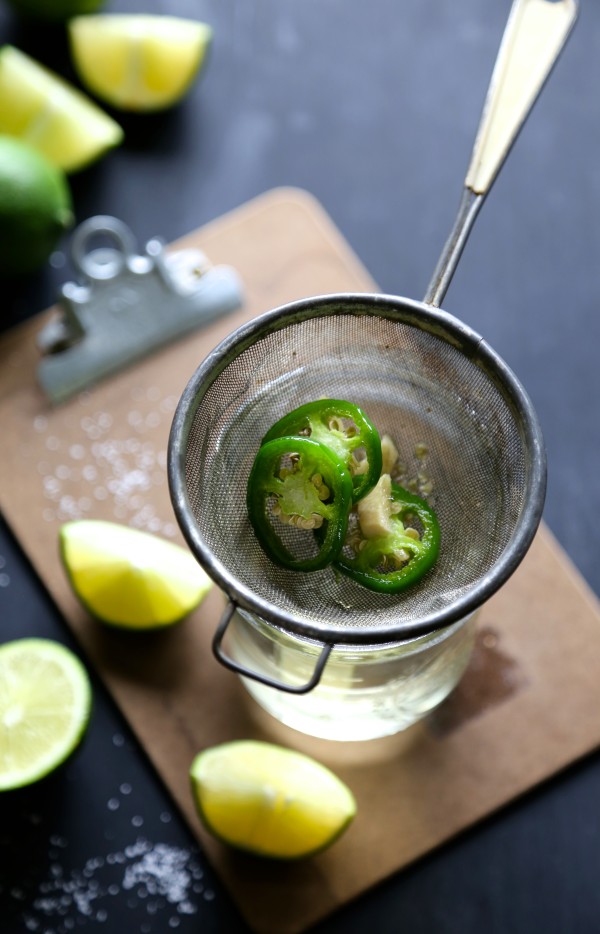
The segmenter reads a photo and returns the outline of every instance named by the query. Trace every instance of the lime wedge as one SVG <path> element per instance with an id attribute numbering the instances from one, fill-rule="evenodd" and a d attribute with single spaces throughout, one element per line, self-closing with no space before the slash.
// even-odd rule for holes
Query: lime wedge
<path id="1" fill-rule="evenodd" d="M 20 138 L 42 153 L 47 159 L 67 172 L 77 171 L 97 159 L 108 150 L 122 142 L 123 132 L 117 123 L 88 98 L 65 81 L 13 46 L 5 45 L 0 50 L 0 132 Z"/>
<path id="2" fill-rule="evenodd" d="M 39 780 L 53 771 L 69 757 L 84 735 L 90 718 L 92 694 L 89 678 L 84 667 L 75 655 L 61 644 L 46 639 L 28 638 L 6 643 L 0 646 L 0 791 L 18 788 Z"/>
<path id="3" fill-rule="evenodd" d="M 356 801 L 347 786 L 327 768 L 304 754 L 279 746 L 257 741 L 245 740 L 227 743 L 204 750 L 193 761 L 190 772 L 193 794 L 200 818 L 209 831 L 224 842 L 257 855 L 281 859 L 295 859 L 311 855 L 327 847 L 337 839 L 353 820 L 356 812 Z"/>
<path id="4" fill-rule="evenodd" d="M 86 88 L 102 100 L 118 108 L 135 111 L 147 111 L 163 109 L 172 105 L 182 98 L 201 69 L 212 39 L 212 28 L 205 23 L 169 16 L 138 14 L 98 14 L 75 17 L 69 22 L 69 33 L 73 60 L 80 79 Z"/>
<path id="5" fill-rule="evenodd" d="M 92 615 L 106 623 L 128 629 L 154 629 L 171 625 L 186 617 L 204 598 L 212 586 L 212 582 L 186 549 L 148 533 L 114 523 L 98 520 L 79 520 L 63 524 L 60 531 L 61 556 L 71 585 L 76 595 Z"/>

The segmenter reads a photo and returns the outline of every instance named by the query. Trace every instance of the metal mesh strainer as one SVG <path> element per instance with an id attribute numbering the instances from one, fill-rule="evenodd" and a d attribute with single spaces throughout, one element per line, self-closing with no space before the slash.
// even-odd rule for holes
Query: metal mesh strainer
<path id="1" fill-rule="evenodd" d="M 505 580 L 524 554 L 539 520 L 543 497 L 544 464 L 541 436 L 530 404 L 520 385 L 491 349 L 473 332 L 448 315 L 405 300 L 385 296 L 339 295 L 308 299 L 272 312 L 239 330 L 202 364 L 184 393 L 174 424 L 172 446 L 177 462 L 173 487 L 177 513 L 194 551 L 226 592 L 243 606 L 295 632 L 334 642 L 389 642 L 448 623 L 474 608 Z M 359 403 L 379 429 L 395 439 L 409 476 L 425 471 L 435 487 L 432 499 L 442 527 L 443 544 L 437 566 L 416 588 L 392 597 L 373 593 L 328 569 L 307 575 L 278 568 L 264 555 L 248 522 L 245 506 L 246 481 L 261 438 L 275 420 L 296 406 L 325 395 Z"/>
<path id="2" fill-rule="evenodd" d="M 307 299 L 269 312 L 233 333 L 199 367 L 180 400 L 170 437 L 169 474 L 174 507 L 185 536 L 198 559 L 234 603 L 291 632 L 327 643 L 390 643 L 446 625 L 476 608 L 506 580 L 524 556 L 540 520 L 545 490 L 545 463 L 541 434 L 531 403 L 514 375 L 480 336 L 439 307 L 477 212 L 570 29 L 576 13 L 574 0 L 516 0 L 497 62 L 458 217 L 424 302 L 379 295 L 343 294 Z M 247 478 L 261 438 L 276 420 L 298 405 L 325 396 L 357 402 L 380 430 L 393 436 L 409 472 L 425 469 L 435 488 L 432 499 L 441 524 L 442 542 L 439 562 L 418 586 L 394 597 L 373 593 L 328 569 L 308 574 L 282 570 L 268 560 L 256 540 L 244 509 Z M 415 456 L 417 445 L 428 450 L 425 466 Z M 535 39 L 534 67 L 523 71 Z M 511 103 L 508 114 L 502 100 L 507 88 Z"/>

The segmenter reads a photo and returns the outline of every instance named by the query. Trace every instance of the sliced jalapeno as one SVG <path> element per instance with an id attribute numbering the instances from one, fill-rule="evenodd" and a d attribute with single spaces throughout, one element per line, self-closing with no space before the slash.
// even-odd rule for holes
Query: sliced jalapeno
<path id="1" fill-rule="evenodd" d="M 437 518 L 432 508 L 424 500 L 392 482 L 386 474 L 380 480 L 388 479 L 387 487 L 382 483 L 381 497 L 389 496 L 389 509 L 384 510 L 384 519 L 379 518 L 381 503 L 375 502 L 373 510 L 365 519 L 364 526 L 372 537 L 364 537 L 360 527 L 360 519 L 354 514 L 344 552 L 334 563 L 335 567 L 353 580 L 374 591 L 385 593 L 397 593 L 417 583 L 433 565 L 438 557 L 440 542 L 440 530 Z M 369 495 L 374 496 L 378 493 L 378 488 Z"/>
<path id="2" fill-rule="evenodd" d="M 362 498 L 377 484 L 382 468 L 381 442 L 377 430 L 359 407 L 346 401 L 325 399 L 304 404 L 283 417 L 271 427 L 263 439 L 263 443 L 282 436 L 304 436 L 321 443 L 333 451 L 346 467 L 352 477 L 353 501 Z"/>
<path id="3" fill-rule="evenodd" d="M 324 568 L 338 556 L 344 543 L 352 500 L 352 479 L 344 464 L 333 450 L 309 437 L 276 437 L 261 445 L 250 473 L 247 488 L 247 505 L 249 517 L 258 541 L 271 560 L 282 567 L 299 571 L 310 571 Z M 298 557 L 290 551 L 291 536 L 285 526 L 306 531 L 306 545 L 301 540 Z M 316 529 L 320 531 L 318 540 L 312 531 Z"/>

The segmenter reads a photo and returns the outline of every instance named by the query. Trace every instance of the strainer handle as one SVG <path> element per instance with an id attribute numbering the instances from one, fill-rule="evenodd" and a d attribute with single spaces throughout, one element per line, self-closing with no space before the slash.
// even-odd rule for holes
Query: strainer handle
<path id="1" fill-rule="evenodd" d="M 319 682 L 330 654 L 334 644 L 324 643 L 310 679 L 302 685 L 291 685 L 250 669 L 234 660 L 223 652 L 222 644 L 226 631 L 234 613 L 238 608 L 235 602 L 230 601 L 225 609 L 213 638 L 212 648 L 215 656 L 220 663 L 234 672 L 268 686 L 287 693 L 299 695 L 309 693 Z"/>
<path id="2" fill-rule="evenodd" d="M 444 298 L 478 212 L 561 51 L 576 20 L 579 0 L 514 0 L 494 68 L 475 141 L 457 217 L 429 285 L 423 302 L 438 308 Z"/>

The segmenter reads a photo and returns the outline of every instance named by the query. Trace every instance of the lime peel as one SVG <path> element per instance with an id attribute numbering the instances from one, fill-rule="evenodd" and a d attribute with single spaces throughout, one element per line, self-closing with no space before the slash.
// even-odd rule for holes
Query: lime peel
<path id="1" fill-rule="evenodd" d="M 330 846 L 349 826 L 356 814 L 356 802 L 350 790 L 331 770 L 305 754 L 273 744 L 251 740 L 239 740 L 205 749 L 195 757 L 190 770 L 192 793 L 200 819 L 208 831 L 224 843 L 260 856 L 283 860 L 298 859 L 313 855 Z"/>
<path id="2" fill-rule="evenodd" d="M 90 681 L 84 666 L 71 651 L 59 643 L 46 639 L 28 638 L 11 641 L 0 646 L 0 791 L 16 789 L 40 780 L 63 764 L 78 746 L 86 731 L 90 719 L 92 696 Z"/>
<path id="3" fill-rule="evenodd" d="M 103 520 L 77 520 L 63 524 L 59 534 L 60 554 L 70 583 L 75 594 L 93 616 L 107 624 L 133 630 L 157 629 L 175 624 L 196 608 L 212 588 L 212 582 L 185 548 L 146 532 Z"/>
<path id="4" fill-rule="evenodd" d="M 213 35 L 212 28 L 206 23 L 172 16 L 145 14 L 98 14 L 74 17 L 68 26 L 72 58 L 82 84 L 99 99 L 117 108 L 133 111 L 153 111 L 167 108 L 178 102 L 185 95 L 204 66 Z"/>

